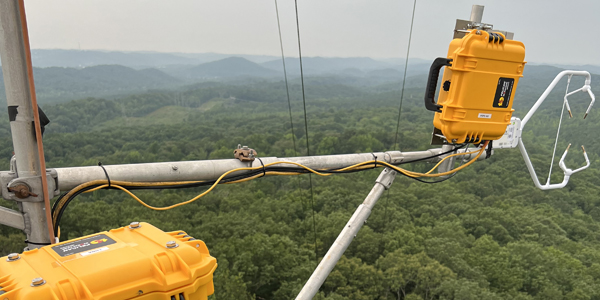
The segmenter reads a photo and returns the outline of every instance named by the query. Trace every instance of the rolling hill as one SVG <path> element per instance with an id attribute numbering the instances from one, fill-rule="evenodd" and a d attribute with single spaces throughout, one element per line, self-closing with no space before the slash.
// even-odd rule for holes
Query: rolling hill
<path id="1" fill-rule="evenodd" d="M 62 102 L 78 98 L 93 97 L 101 97 L 121 95 L 161 88 L 167 88 L 177 86 L 181 84 L 180 80 L 170 76 L 156 69 L 148 69 L 138 70 L 118 65 L 102 65 L 79 69 L 73 68 L 54 67 L 44 68 L 34 68 L 34 74 L 37 96 L 41 103 Z M 0 99 L 5 102 L 4 83 L 3 78 L 0 82 Z M 0 77 L 3 76 L 0 69 Z"/>
<path id="2" fill-rule="evenodd" d="M 271 77 L 278 76 L 279 72 L 269 69 L 241 57 L 231 57 L 199 65 L 181 70 L 177 75 L 180 77 L 188 79 L 211 79 L 220 78 L 243 77 Z M 176 75 L 176 73 L 171 73 L 172 75 Z"/>

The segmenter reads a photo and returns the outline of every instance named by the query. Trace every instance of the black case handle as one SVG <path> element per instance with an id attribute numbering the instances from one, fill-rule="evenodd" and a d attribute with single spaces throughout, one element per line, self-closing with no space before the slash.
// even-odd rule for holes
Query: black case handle
<path id="1" fill-rule="evenodd" d="M 440 57 L 435 59 L 430 68 L 426 89 L 424 101 L 425 102 L 425 106 L 428 110 L 436 112 L 441 112 L 442 105 L 437 105 L 434 99 L 440 71 L 442 67 L 447 66 L 451 66 L 452 59 L 442 58 L 444 57 Z"/>

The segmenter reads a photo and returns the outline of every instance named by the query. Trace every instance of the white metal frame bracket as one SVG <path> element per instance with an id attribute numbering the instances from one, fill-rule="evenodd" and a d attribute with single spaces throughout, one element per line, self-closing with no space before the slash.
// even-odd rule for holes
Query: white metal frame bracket
<path id="1" fill-rule="evenodd" d="M 569 145 L 561 157 L 559 164 L 564 173 L 563 181 L 561 183 L 551 184 L 550 181 L 553 163 L 558 139 L 562 122 L 563 115 L 565 107 L 568 111 L 571 118 L 572 114 L 568 102 L 568 97 L 579 92 L 587 92 L 591 99 L 590 103 L 583 118 L 585 119 L 589 113 L 595 101 L 595 96 L 591 90 L 590 84 L 591 82 L 591 76 L 589 72 L 585 71 L 561 71 L 555 78 L 529 111 L 521 123 L 521 132 L 529 120 L 537 110 L 557 84 L 564 76 L 568 75 L 568 80 L 567 89 L 565 93 L 563 104 L 563 110 L 561 113 L 561 117 L 557 131 L 555 143 L 547 181 L 544 185 L 540 183 L 523 142 L 522 137 L 518 137 L 518 146 L 534 183 L 539 189 L 544 190 L 556 189 L 565 187 L 572 175 L 585 169 L 590 165 L 589 158 L 582 144 L 583 153 L 586 163 L 583 167 L 573 170 L 567 167 L 564 161 L 571 145 Z M 568 92 L 569 83 L 572 76 L 586 76 L 584 86 L 571 92 Z"/>

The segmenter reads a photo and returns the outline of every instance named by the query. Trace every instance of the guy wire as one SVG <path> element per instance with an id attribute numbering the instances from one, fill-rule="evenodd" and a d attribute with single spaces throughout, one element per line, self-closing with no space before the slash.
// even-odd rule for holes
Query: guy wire
<path id="1" fill-rule="evenodd" d="M 291 103 L 290 97 L 288 80 L 285 59 L 282 38 L 280 22 L 278 7 L 277 0 L 274 0 L 276 12 L 278 29 L 279 37 L 281 52 L 282 62 L 286 89 L 288 104 L 289 113 L 292 136 L 294 151 L 294 155 L 298 157 L 298 153 L 296 143 L 296 138 L 293 123 Z"/>
<path id="2" fill-rule="evenodd" d="M 295 9 L 297 30 L 300 70 L 301 83 L 303 104 L 305 124 L 305 131 L 307 152 L 307 156 L 310 156 L 309 139 L 306 104 L 305 89 L 303 71 L 303 66 L 301 50 L 301 44 L 299 22 L 297 0 L 295 0 Z M 312 216 L 314 236 L 315 258 L 315 262 L 318 262 L 318 254 L 317 239 L 316 226 L 314 204 L 314 195 L 312 181 L 312 176 L 313 175 L 309 174 L 309 180 L 311 199 Z"/>
<path id="3" fill-rule="evenodd" d="M 394 145 L 399 151 L 398 139 L 400 122 L 401 118 L 402 105 L 403 101 L 405 86 L 407 73 L 407 69 L 409 60 L 409 56 L 413 29 L 414 19 L 416 7 L 416 0 L 414 0 L 412 16 L 411 21 L 411 25 L 409 35 L 405 65 L 402 84 L 400 102 L 399 109 L 396 132 L 395 136 Z"/>
<path id="4" fill-rule="evenodd" d="M 402 107 L 404 94 L 409 57 L 412 35 L 416 5 L 416 0 L 414 0 L 413 6 L 413 10 L 412 14 L 411 23 L 407 48 L 407 52 L 405 61 L 405 65 L 402 84 L 400 102 L 398 111 L 398 115 L 397 124 L 394 143 L 393 147 L 398 150 L 400 149 L 398 142 L 399 129 L 401 117 Z M 385 209 L 384 212 L 384 220 L 387 225 L 387 214 L 389 203 L 389 199 L 390 191 L 388 190 L 387 192 Z"/>

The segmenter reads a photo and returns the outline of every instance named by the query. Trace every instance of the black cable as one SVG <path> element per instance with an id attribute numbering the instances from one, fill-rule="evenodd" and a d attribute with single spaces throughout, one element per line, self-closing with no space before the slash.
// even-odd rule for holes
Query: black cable
<path id="1" fill-rule="evenodd" d="M 277 166 L 264 167 L 263 163 L 263 168 L 222 179 L 219 183 L 226 183 L 236 181 L 257 175 L 268 172 L 293 172 L 301 174 L 312 173 L 306 169 L 301 167 Z M 195 183 L 161 186 L 130 186 L 124 185 L 122 186 L 130 190 L 140 190 L 163 189 L 196 188 L 194 187 L 212 186 L 217 180 L 212 180 L 210 181 L 206 181 Z M 426 160 L 445 155 L 460 149 L 466 146 L 466 144 L 462 144 L 452 149 L 438 154 L 423 158 L 409 161 L 405 161 L 397 163 L 393 163 L 392 165 L 401 165 Z M 322 173 L 339 174 L 359 172 L 366 169 L 345 170 L 341 171 L 342 168 L 337 168 L 335 169 L 319 169 L 318 171 Z M 64 198 L 67 193 L 63 193 L 53 205 L 52 209 L 53 213 L 56 209 L 60 199 Z M 372 165 L 377 165 L 375 161 Z M 93 187 L 99 186 L 98 184 Z"/>
<path id="2" fill-rule="evenodd" d="M 80 190 L 75 193 L 69 198 L 67 200 L 58 213 L 56 222 L 54 224 L 54 230 L 55 236 L 58 236 L 58 229 L 62 215 L 68 205 L 75 197 L 84 192 L 92 189 L 101 185 L 92 185 L 94 186 L 87 187 Z M 57 202 L 61 200 L 60 197 L 57 201 Z"/>
<path id="3" fill-rule="evenodd" d="M 260 158 L 258 158 L 263 166 L 263 168 L 222 179 L 219 183 L 226 183 L 240 180 L 262 174 L 264 175 L 268 172 L 289 172 L 301 174 L 313 173 L 301 167 L 275 166 L 265 167 Z M 211 186 L 217 181 L 215 180 L 185 184 L 162 186 L 134 186 L 122 185 L 125 189 L 132 190 L 172 189 L 191 188 Z M 58 213 L 54 227 L 55 235 L 58 235 L 58 229 L 62 216 L 68 205 L 73 199 L 82 193 L 101 186 L 101 184 L 87 186 L 76 192 L 63 204 Z M 399 165 L 426 160 L 445 155 L 465 147 L 468 144 L 462 144 L 450 150 L 424 158 L 396 163 L 392 165 Z M 359 172 L 369 169 L 339 170 L 343 168 L 337 168 L 335 169 L 319 169 L 318 172 L 332 174 L 341 174 Z M 456 173 L 453 174 L 441 180 L 435 181 L 426 181 L 419 178 L 415 178 L 402 173 L 400 174 L 424 183 L 438 183 L 452 178 Z M 67 193 L 63 193 L 54 203 L 52 207 L 52 216 L 54 216 L 59 204 Z M 375 161 L 369 164 L 363 165 L 367 168 L 370 165 L 377 166 L 376 157 L 373 153 Z"/>
<path id="4" fill-rule="evenodd" d="M 428 157 L 417 159 L 409 161 L 401 162 L 402 163 L 392 164 L 394 165 L 398 165 L 405 164 L 422 161 L 441 156 L 451 153 L 462 148 L 463 148 L 469 144 L 464 143 L 466 144 L 462 144 L 450 150 Z"/>
<path id="5" fill-rule="evenodd" d="M 283 46 L 281 30 L 279 14 L 277 0 L 275 0 L 275 5 L 277 20 L 278 29 L 280 44 L 282 60 L 283 70 L 287 96 L 289 113 L 290 118 L 290 122 L 292 134 L 293 144 L 295 156 L 298 156 L 297 152 L 296 139 L 293 123 L 291 103 L 290 97 L 288 80 Z"/>
<path id="6" fill-rule="evenodd" d="M 108 183 L 108 188 L 111 188 L 111 181 L 109 176 L 105 168 L 100 161 L 99 163 L 98 161 L 98 166 L 100 166 L 103 170 L 107 179 Z"/>
<path id="7" fill-rule="evenodd" d="M 374 166 L 373 168 L 377 168 L 377 156 L 373 153 L 371 153 L 374 159 L 374 163 L 375 161 Z"/>
<path id="8" fill-rule="evenodd" d="M 40 243 L 32 242 L 27 240 L 23 241 L 28 244 L 38 245 L 43 246 L 51 245 L 51 243 Z"/>
<path id="9" fill-rule="evenodd" d="M 407 51 L 405 65 L 403 77 L 403 80 L 401 92 L 401 96 L 399 108 L 399 109 L 396 132 L 395 136 L 394 147 L 398 147 L 399 150 L 399 145 L 397 145 L 398 141 L 399 128 L 400 124 L 402 107 L 406 79 L 408 62 L 409 60 L 409 56 L 411 43 L 412 35 L 416 5 L 416 0 L 414 0 L 412 16 L 411 23 L 410 31 L 409 35 Z"/>
<path id="10" fill-rule="evenodd" d="M 301 174 L 313 173 L 301 167 L 279 166 L 264 167 L 264 164 L 262 169 L 255 170 L 237 175 L 225 178 L 220 181 L 220 183 L 227 183 L 243 179 L 267 172 L 293 172 Z M 124 185 L 122 186 L 130 190 L 168 189 L 191 188 L 209 186 L 213 185 L 217 180 L 212 180 L 210 181 L 206 181 L 195 183 L 161 186 L 130 186 Z M 405 161 L 397 163 L 392 163 L 392 165 L 401 165 L 426 160 L 445 155 L 460 149 L 466 146 L 466 144 L 462 144 L 452 149 L 438 154 L 423 158 L 409 161 Z M 318 172 L 325 173 L 338 174 L 359 172 L 365 170 L 363 169 L 347 170 L 341 171 L 342 168 L 333 168 L 331 169 L 319 169 Z M 54 202 L 52 209 L 53 213 L 57 208 L 57 206 L 60 201 L 68 193 L 65 193 L 60 196 L 58 200 Z M 90 189 L 87 186 L 85 190 Z M 370 164 L 376 165 L 375 162 Z M 93 187 L 99 186 L 98 184 Z"/>
<path id="11" fill-rule="evenodd" d="M 450 179 L 455 176 L 459 172 L 455 172 L 450 175 L 442 179 L 433 181 L 429 181 L 423 180 L 419 178 L 409 177 L 423 183 L 432 184 L 439 183 L 447 180 Z M 461 147 L 467 146 L 467 148 L 465 150 L 466 153 L 468 151 L 468 144 L 463 144 Z M 456 146 L 452 151 L 453 152 L 456 150 L 458 150 Z M 460 165 L 461 167 L 464 162 L 464 160 L 463 160 Z M 447 150 L 446 153 L 448 152 Z"/>
<path id="12" fill-rule="evenodd" d="M 265 166 L 264 165 L 262 161 L 262 159 L 257 157 L 257 158 L 260 162 L 262 167 L 263 176 L 262 177 L 266 176 Z"/>
<path id="13" fill-rule="evenodd" d="M 442 182 L 447 180 L 455 176 L 458 172 L 455 172 L 447 177 L 436 181 L 427 181 L 419 178 L 407 176 L 408 178 L 416 180 L 422 183 L 433 184 Z M 403 174 L 401 175 L 405 175 L 405 176 L 407 175 Z"/>

